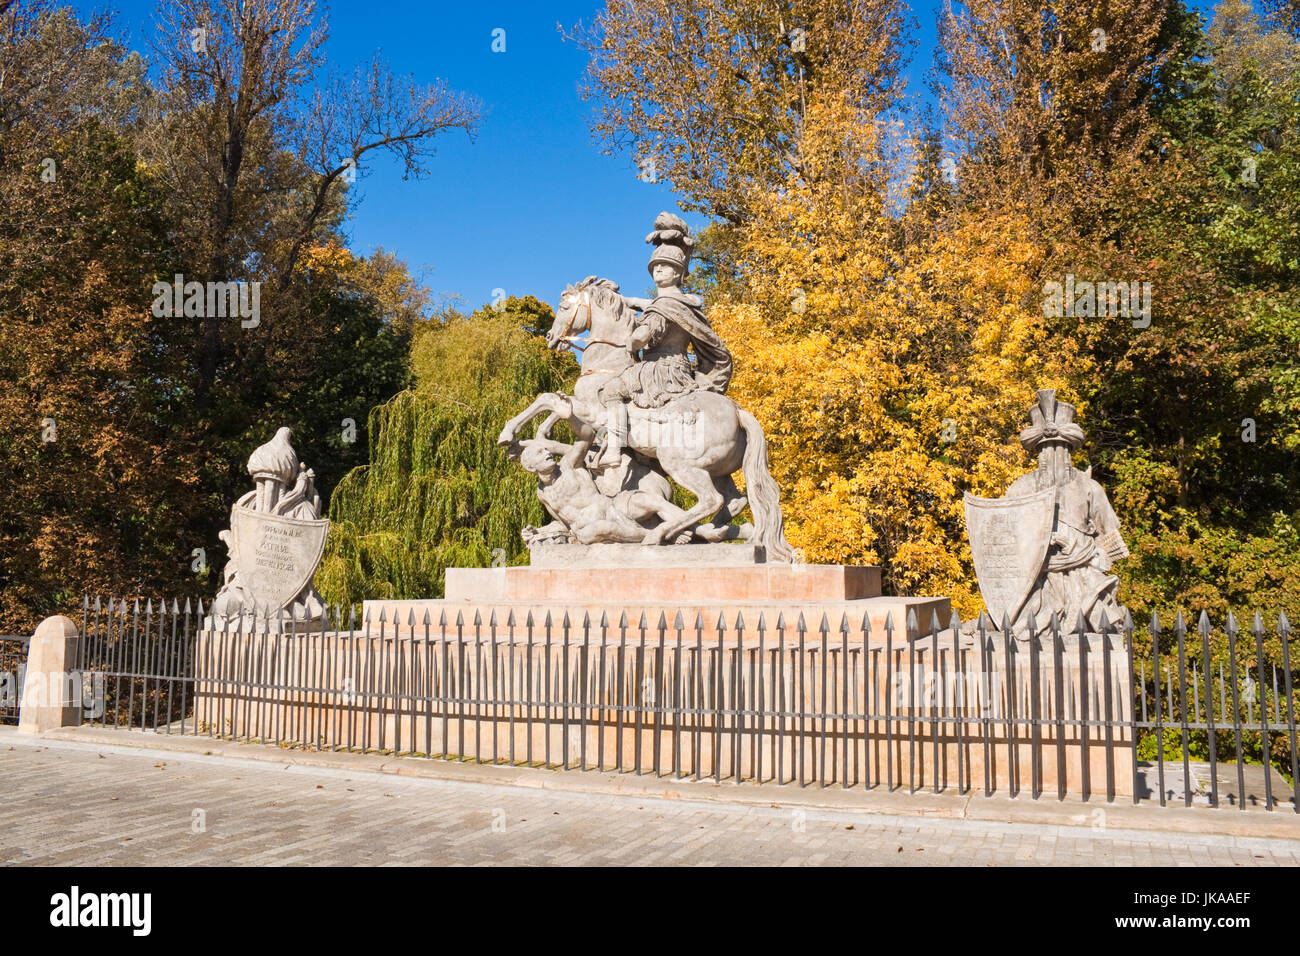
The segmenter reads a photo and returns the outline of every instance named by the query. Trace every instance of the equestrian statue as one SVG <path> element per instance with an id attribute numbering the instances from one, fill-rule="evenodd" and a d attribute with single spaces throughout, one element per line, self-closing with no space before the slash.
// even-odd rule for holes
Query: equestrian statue
<path id="1" fill-rule="evenodd" d="M 538 477 L 538 496 L 554 521 L 542 528 L 524 528 L 529 545 L 557 543 L 641 543 L 652 546 L 743 540 L 764 548 L 764 561 L 789 563 L 794 555 L 784 536 L 779 490 L 768 469 L 766 438 L 757 420 L 725 395 L 733 371 L 730 352 L 708 322 L 698 297 L 683 290 L 695 241 L 682 218 L 664 211 L 645 240 L 654 247 L 648 268 L 657 290 L 653 300 L 622 295 L 616 282 L 593 276 L 565 288 L 548 339 L 550 349 L 581 349 L 581 373 L 571 395 L 544 393 L 505 426 L 497 440 L 520 465 Z M 670 479 L 695 498 L 695 505 L 684 509 L 673 503 Z M 566 423 L 574 436 L 572 444 L 552 439 L 551 429 L 558 420 Z M 545 414 L 533 438 L 519 438 L 523 425 Z M 749 504 L 754 522 L 732 523 Z M 741 470 L 748 494 L 742 494 L 731 476 Z"/>

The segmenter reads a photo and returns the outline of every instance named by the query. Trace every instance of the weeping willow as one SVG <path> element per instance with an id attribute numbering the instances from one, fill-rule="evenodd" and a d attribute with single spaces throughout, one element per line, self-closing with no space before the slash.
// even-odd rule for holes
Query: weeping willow
<path id="1" fill-rule="evenodd" d="M 368 599 L 442 597 L 446 567 L 486 567 L 493 563 L 526 564 L 526 550 L 519 535 L 524 524 L 545 524 L 533 477 L 514 464 L 495 443 L 504 423 L 543 391 L 570 391 L 578 370 L 573 358 L 548 352 L 542 339 L 526 327 L 537 315 L 517 312 L 511 299 L 501 311 L 485 309 L 468 316 L 452 314 L 417 331 L 410 356 L 416 385 L 369 412 L 370 464 L 351 470 L 331 495 L 329 541 L 315 583 L 327 602 L 349 606 Z"/>

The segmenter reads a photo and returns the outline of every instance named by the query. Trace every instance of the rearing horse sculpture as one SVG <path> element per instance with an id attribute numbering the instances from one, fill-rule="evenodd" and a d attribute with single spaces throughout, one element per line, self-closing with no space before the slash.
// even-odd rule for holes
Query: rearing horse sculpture
<path id="1" fill-rule="evenodd" d="M 753 540 L 764 548 L 768 562 L 790 562 L 794 555 L 784 535 L 778 488 L 769 471 L 765 435 L 756 419 L 725 396 L 702 388 L 676 397 L 660 408 L 629 406 L 627 448 L 658 466 L 697 500 L 677 521 L 666 521 L 647 533 L 646 544 L 673 541 L 688 528 L 704 540 L 720 540 L 722 529 L 749 504 L 754 518 Z M 506 424 L 497 442 L 505 447 L 514 443 L 520 427 L 544 413 L 550 414 L 537 433 L 544 438 L 556 419 L 568 423 L 578 442 L 591 445 L 605 416 L 598 394 L 602 385 L 637 361 L 629 348 L 634 312 L 610 281 L 592 278 L 566 289 L 547 341 L 553 350 L 573 344 L 576 334 L 587 331 L 581 373 L 572 396 L 546 392 Z M 731 476 L 737 470 L 743 471 L 749 496 L 741 495 Z"/>

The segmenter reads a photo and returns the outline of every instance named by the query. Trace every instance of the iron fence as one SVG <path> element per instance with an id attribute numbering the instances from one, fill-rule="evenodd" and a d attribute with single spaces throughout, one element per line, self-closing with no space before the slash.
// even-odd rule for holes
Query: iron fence
<path id="1" fill-rule="evenodd" d="M 25 673 L 25 667 L 30 638 L 17 635 L 0 635 L 0 725 L 14 725 L 18 723 L 19 710 Z"/>
<path id="2" fill-rule="evenodd" d="M 1258 614 L 1246 640 L 1233 617 L 1217 632 L 1203 615 L 1193 641 L 1180 615 L 1170 630 L 1125 621 L 1094 634 L 1053 621 L 1034 640 L 978 624 L 919 628 L 915 619 L 873 630 L 870 621 L 736 620 L 610 614 L 580 619 L 489 614 L 358 618 L 355 609 L 309 625 L 268 616 L 207 625 L 202 604 L 97 600 L 84 602 L 80 667 L 101 677 L 100 722 L 123 727 L 301 747 L 726 782 L 850 788 L 1143 800 L 1294 809 L 1300 806 L 1295 687 L 1287 620 L 1268 634 Z"/>

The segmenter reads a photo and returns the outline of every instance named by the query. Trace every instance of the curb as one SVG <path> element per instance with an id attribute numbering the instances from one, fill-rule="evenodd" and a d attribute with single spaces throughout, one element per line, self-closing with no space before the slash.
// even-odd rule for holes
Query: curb
<path id="1" fill-rule="evenodd" d="M 290 750 L 270 745 L 97 727 L 52 729 L 40 735 L 17 735 L 13 728 L 0 728 L 0 739 L 36 745 L 45 740 L 84 746 L 149 750 L 274 763 L 288 766 L 385 774 L 460 783 L 772 808 L 818 810 L 904 818 L 920 818 L 1103 831 L 1111 838 L 1156 832 L 1186 835 L 1188 842 L 1230 843 L 1245 849 L 1270 840 L 1300 841 L 1300 815 L 1293 812 L 1174 806 L 1136 806 L 1129 803 L 1020 797 L 946 794 L 807 788 L 681 780 L 594 771 L 579 772 L 355 753 Z"/>

